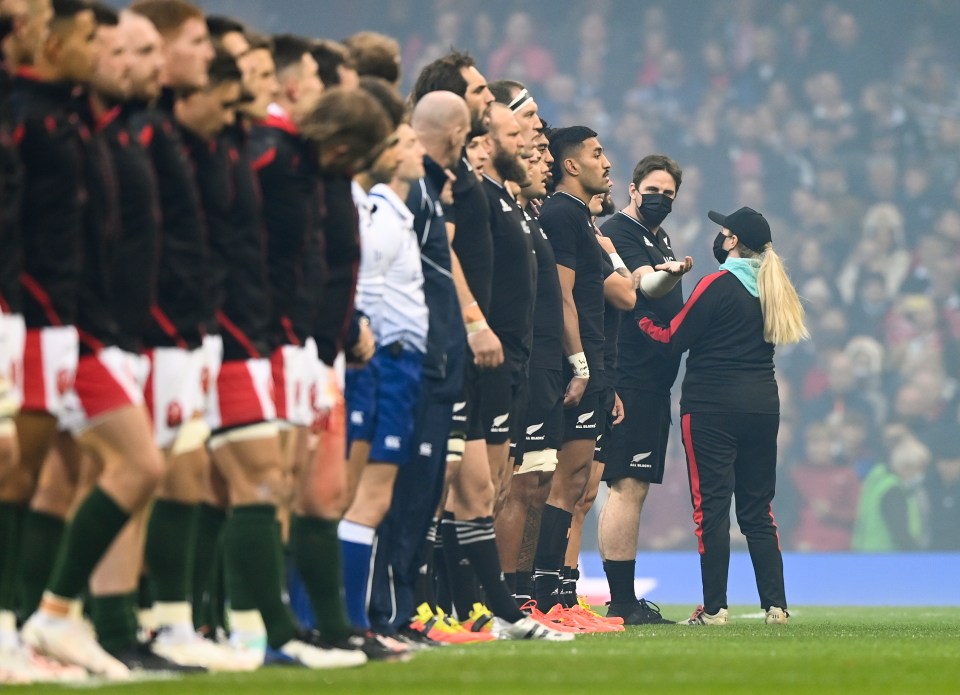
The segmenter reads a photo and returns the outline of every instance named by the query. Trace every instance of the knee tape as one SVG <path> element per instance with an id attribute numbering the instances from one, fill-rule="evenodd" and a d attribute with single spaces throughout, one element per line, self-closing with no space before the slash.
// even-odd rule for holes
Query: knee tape
<path id="1" fill-rule="evenodd" d="M 465 439 L 457 437 L 448 438 L 447 462 L 457 462 L 462 460 L 466 442 Z"/>
<path id="2" fill-rule="evenodd" d="M 256 424 L 234 428 L 224 431 L 210 437 L 209 446 L 211 450 L 215 450 L 227 444 L 239 443 L 252 440 L 265 439 L 271 437 L 278 436 L 280 431 L 276 422 L 263 422 Z"/>
<path id="3" fill-rule="evenodd" d="M 556 449 L 546 449 L 544 450 L 524 453 L 521 465 L 515 468 L 514 475 L 533 472 L 552 472 L 556 470 L 558 458 Z"/>

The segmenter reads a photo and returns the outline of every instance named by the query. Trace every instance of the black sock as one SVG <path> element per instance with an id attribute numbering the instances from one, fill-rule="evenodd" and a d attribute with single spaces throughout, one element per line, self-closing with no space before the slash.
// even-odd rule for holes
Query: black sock
<path id="1" fill-rule="evenodd" d="M 559 602 L 560 572 L 564 559 L 572 514 L 552 505 L 547 504 L 544 508 L 541 521 L 540 533 L 534 562 L 535 566 L 534 584 L 537 603 L 540 610 L 546 612 Z"/>
<path id="2" fill-rule="evenodd" d="M 443 551 L 447 577 L 447 587 L 450 594 L 452 606 L 455 610 L 457 617 L 461 620 L 467 620 L 473 603 L 479 601 L 480 597 L 474 589 L 475 582 L 469 560 L 465 556 L 457 535 L 456 520 L 451 512 L 444 512 L 440 528 L 443 541 Z"/>
<path id="3" fill-rule="evenodd" d="M 521 607 L 532 599 L 534 594 L 533 575 L 532 570 L 522 570 L 517 572 L 517 583 L 514 595 L 517 605 Z"/>
<path id="4" fill-rule="evenodd" d="M 442 609 L 448 614 L 452 612 L 452 595 L 446 559 L 446 552 L 444 547 L 441 521 L 437 518 L 435 530 L 436 536 L 432 551 L 433 555 L 434 583 L 436 594 L 436 605 Z"/>
<path id="5" fill-rule="evenodd" d="M 636 603 L 638 600 L 635 593 L 634 582 L 636 559 L 620 561 L 603 560 L 603 568 L 606 575 L 611 594 L 611 604 L 623 604 Z"/>
<path id="6" fill-rule="evenodd" d="M 516 572 L 509 573 L 504 573 L 504 580 L 506 584 L 512 595 L 516 595 L 517 584 L 517 580 L 518 576 Z"/>
<path id="7" fill-rule="evenodd" d="M 561 603 L 564 607 L 570 608 L 576 606 L 578 602 L 577 591 L 577 582 L 579 578 L 579 572 L 577 568 L 563 566 L 561 573 L 561 587 L 560 591 Z"/>
<path id="8" fill-rule="evenodd" d="M 414 587 L 414 604 L 415 608 L 426 602 L 431 608 L 438 604 L 436 573 L 436 551 L 438 531 L 438 520 L 434 519 L 428 531 L 421 554 L 422 561 L 419 566 L 417 578 Z"/>
<path id="9" fill-rule="evenodd" d="M 523 613 L 518 609 L 503 579 L 496 542 L 492 516 L 463 521 L 455 521 L 457 535 L 462 551 L 470 561 L 485 593 L 487 605 L 493 614 L 509 622 L 516 622 L 524 617 Z"/>

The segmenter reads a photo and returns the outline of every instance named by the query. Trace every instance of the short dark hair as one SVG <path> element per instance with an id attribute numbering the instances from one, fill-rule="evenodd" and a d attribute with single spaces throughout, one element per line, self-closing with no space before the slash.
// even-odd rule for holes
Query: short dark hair
<path id="1" fill-rule="evenodd" d="M 195 5 L 185 0 L 137 0 L 128 8 L 133 12 L 147 18 L 153 23 L 160 34 L 165 37 L 179 31 L 188 20 L 196 18 L 205 20 L 202 10 Z"/>
<path id="2" fill-rule="evenodd" d="M 226 83 L 233 82 L 242 83 L 243 76 L 235 58 L 225 50 L 217 49 L 215 52 L 214 57 L 208 69 L 209 83 L 210 88 L 216 87 Z"/>
<path id="3" fill-rule="evenodd" d="M 449 91 L 462 97 L 466 95 L 467 83 L 461 73 L 462 69 L 477 66 L 474 58 L 468 53 L 455 50 L 425 66 L 419 74 L 413 89 L 412 99 L 414 103 L 418 102 L 425 94 L 436 91 Z"/>
<path id="4" fill-rule="evenodd" d="M 365 76 L 360 79 L 359 86 L 380 103 L 390 120 L 394 130 L 403 122 L 405 115 L 405 104 L 391 83 L 382 78 L 370 76 Z"/>
<path id="5" fill-rule="evenodd" d="M 311 53 L 318 65 L 318 72 L 321 80 L 327 87 L 339 85 L 341 80 L 338 69 L 341 65 L 350 68 L 355 69 L 352 57 L 346 46 L 339 42 L 328 39 L 321 39 L 314 42 L 311 48 Z"/>
<path id="6" fill-rule="evenodd" d="M 595 131 L 585 126 L 578 126 L 554 129 L 549 136 L 549 149 L 554 158 L 553 169 L 553 177 L 554 185 L 558 184 L 564 177 L 563 160 L 582 150 L 584 141 L 598 136 Z"/>
<path id="7" fill-rule="evenodd" d="M 93 11 L 93 8 L 88 3 L 83 0 L 53 0 L 52 5 L 54 21 L 71 20 L 78 14 L 85 11 Z"/>
<path id="8" fill-rule="evenodd" d="M 246 34 L 247 29 L 239 20 L 221 15 L 211 15 L 206 17 L 206 23 L 208 31 L 213 39 L 221 39 L 225 34 L 234 33 Z"/>
<path id="9" fill-rule="evenodd" d="M 681 185 L 682 177 L 682 172 L 681 168 L 677 162 L 668 156 L 660 154 L 652 154 L 646 156 L 639 161 L 633 170 L 632 182 L 636 187 L 646 176 L 655 171 L 666 171 L 675 181 L 677 191 Z"/>
<path id="10" fill-rule="evenodd" d="M 525 87 L 522 83 L 512 80 L 508 80 L 504 79 L 495 81 L 487 85 L 491 91 L 496 101 L 509 106 L 512 101 L 518 92 L 522 91 Z"/>
<path id="11" fill-rule="evenodd" d="M 361 31 L 349 37 L 343 41 L 350 53 L 360 76 L 369 76 L 380 77 L 391 83 L 398 83 L 400 76 L 400 48 L 398 42 L 391 37 L 372 31 Z"/>
<path id="12" fill-rule="evenodd" d="M 87 4 L 88 8 L 93 12 L 96 23 L 100 26 L 117 26 L 119 22 L 119 15 L 116 10 L 100 2 L 92 0 L 88 0 Z"/>
<path id="13" fill-rule="evenodd" d="M 245 36 L 250 47 L 249 51 L 260 50 L 267 50 L 272 54 L 274 50 L 274 45 L 273 38 L 269 35 L 253 31 L 248 31 Z"/>
<path id="14" fill-rule="evenodd" d="M 291 34 L 282 34 L 273 36 L 273 56 L 277 73 L 291 66 L 299 64 L 304 54 L 311 53 L 312 45 L 310 39 Z"/>

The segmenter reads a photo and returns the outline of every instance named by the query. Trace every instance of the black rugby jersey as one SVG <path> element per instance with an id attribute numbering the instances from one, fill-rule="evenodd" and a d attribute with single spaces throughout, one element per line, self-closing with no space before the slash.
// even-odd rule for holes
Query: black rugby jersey
<path id="1" fill-rule="evenodd" d="M 84 176 L 84 158 L 80 119 L 73 107 L 71 96 L 73 88 L 71 84 L 41 82 L 31 70 L 21 69 L 14 79 L 10 97 L 10 116 L 15 145 L 22 166 L 23 180 L 20 220 L 22 247 L 21 295 L 24 318 L 28 328 L 76 324 L 82 254 L 83 212 L 88 196 Z"/>
<path id="2" fill-rule="evenodd" d="M 759 299 L 750 294 L 733 273 L 722 270 L 702 278 L 685 304 L 667 326 L 654 319 L 646 308 L 635 312 L 635 323 L 644 334 L 653 340 L 652 345 L 668 346 L 671 353 L 677 357 L 689 349 L 680 401 L 681 413 L 704 412 L 775 414 L 779 413 L 779 399 L 774 373 L 774 346 L 763 339 L 764 323 Z"/>
<path id="3" fill-rule="evenodd" d="M 561 370 L 565 363 L 562 346 L 563 318 L 562 296 L 553 249 L 534 214 L 532 209 L 529 205 L 524 212 L 531 231 L 537 265 L 536 299 L 534 308 L 532 349 L 529 366 L 534 367 Z"/>
<path id="4" fill-rule="evenodd" d="M 577 308 L 581 343 L 592 375 L 603 371 L 603 332 L 604 310 L 602 251 L 595 238 L 595 233 L 587 206 L 574 196 L 563 192 L 557 192 L 545 201 L 541 210 L 540 222 L 553 248 L 557 264 L 574 270 L 576 274 L 573 296 Z"/>
<path id="5" fill-rule="evenodd" d="M 160 249 L 157 276 L 157 291 L 144 335 L 144 344 L 149 347 L 177 346 L 188 349 L 197 348 L 201 343 L 203 326 L 213 318 L 213 301 L 208 284 L 208 269 L 209 255 L 204 221 L 194 175 L 181 138 L 172 116 L 174 94 L 166 88 L 156 108 L 140 104 L 130 114 L 131 131 L 150 156 L 156 176 L 161 217 Z"/>
<path id="6" fill-rule="evenodd" d="M 623 312 L 618 343 L 619 360 L 616 385 L 664 393 L 669 393 L 679 371 L 680 357 L 657 350 L 642 336 L 630 312 Z M 643 266 L 653 267 L 666 261 L 676 260 L 668 235 L 662 228 L 656 236 L 639 222 L 620 210 L 603 223 L 600 231 L 612 240 L 619 255 L 631 273 Z M 682 279 L 663 298 L 649 299 L 638 289 L 636 293 L 636 310 L 653 312 L 664 321 L 670 321 L 683 306 Z"/>
<path id="7" fill-rule="evenodd" d="M 454 172 L 456 179 L 452 187 L 454 202 L 452 206 L 445 206 L 446 219 L 455 224 L 455 234 L 451 248 L 456 254 L 470 291 L 483 314 L 487 316 L 491 300 L 494 254 L 490 225 L 490 210 L 483 187 L 477 179 L 475 172 L 464 157 Z"/>
<path id="8" fill-rule="evenodd" d="M 498 183 L 486 175 L 482 183 L 488 204 L 494 256 L 490 308 L 486 316 L 488 323 L 502 343 L 506 365 L 513 370 L 525 369 L 531 353 L 537 270 L 531 228 L 518 202 Z"/>

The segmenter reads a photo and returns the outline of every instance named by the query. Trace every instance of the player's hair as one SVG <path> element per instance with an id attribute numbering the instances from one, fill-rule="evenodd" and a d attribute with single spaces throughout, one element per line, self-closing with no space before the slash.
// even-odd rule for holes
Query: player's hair
<path id="1" fill-rule="evenodd" d="M 406 113 L 405 104 L 391 83 L 381 78 L 370 76 L 363 76 L 359 82 L 359 86 L 377 100 L 383 108 L 392 123 L 394 131 L 403 121 Z"/>
<path id="2" fill-rule="evenodd" d="M 273 55 L 277 73 L 291 67 L 299 66 L 304 54 L 311 53 L 312 44 L 310 40 L 303 37 L 291 34 L 282 34 L 273 36 Z"/>
<path id="3" fill-rule="evenodd" d="M 572 126 L 552 130 L 549 137 L 550 144 L 549 149 L 554 158 L 553 169 L 553 181 L 555 185 L 561 182 L 564 176 L 564 169 L 563 164 L 564 160 L 576 155 L 581 151 L 585 140 L 598 136 L 596 132 L 585 126 Z"/>
<path id="4" fill-rule="evenodd" d="M 178 32 L 186 21 L 196 18 L 204 21 L 204 15 L 201 9 L 187 0 L 137 0 L 128 8 L 137 14 L 145 17 L 151 21 L 162 36 L 167 37 Z"/>
<path id="5" fill-rule="evenodd" d="M 346 46 L 339 42 L 328 39 L 321 39 L 314 42 L 311 48 L 311 53 L 318 65 L 318 72 L 321 80 L 327 88 L 340 84 L 340 75 L 338 69 L 341 65 L 355 69 L 352 57 Z"/>
<path id="6" fill-rule="evenodd" d="M 682 180 L 682 169 L 676 161 L 666 155 L 658 154 L 652 154 L 644 157 L 638 162 L 633 171 L 632 182 L 636 186 L 651 173 L 655 171 L 666 171 L 674 180 L 678 191 Z"/>
<path id="7" fill-rule="evenodd" d="M 304 120 L 301 129 L 303 136 L 317 143 L 321 151 L 341 146 L 346 148 L 340 159 L 348 165 L 362 160 L 373 161 L 382 149 L 381 145 L 392 131 L 390 120 L 380 103 L 364 89 L 348 90 L 341 87 L 334 87 L 324 91 L 316 107 Z"/>
<path id="8" fill-rule="evenodd" d="M 398 83 L 400 76 L 400 48 L 398 42 L 393 38 L 374 31 L 361 31 L 349 37 L 343 41 L 350 53 L 359 75 L 379 77 L 393 84 Z"/>
<path id="9" fill-rule="evenodd" d="M 418 76 L 413 89 L 412 99 L 415 104 L 426 94 L 435 91 L 449 91 L 462 97 L 466 95 L 467 83 L 461 73 L 462 69 L 476 66 L 475 60 L 469 53 L 457 51 L 452 52 L 435 60 L 423 68 Z"/>
<path id="10" fill-rule="evenodd" d="M 217 40 L 222 39 L 223 36 L 230 33 L 239 33 L 245 35 L 247 30 L 244 24 L 233 18 L 221 15 L 210 15 L 206 17 L 207 29 L 213 39 Z"/>
<path id="11" fill-rule="evenodd" d="M 213 88 L 229 82 L 237 82 L 242 83 L 243 76 L 235 58 L 225 50 L 217 49 L 213 59 L 208 69 L 209 83 L 208 88 Z"/>
<path id="12" fill-rule="evenodd" d="M 525 89 L 524 85 L 518 81 L 504 79 L 495 81 L 487 84 L 497 102 L 502 104 L 509 105 L 519 92 Z"/>
<path id="13" fill-rule="evenodd" d="M 248 31 L 245 35 L 250 46 L 249 51 L 260 50 L 267 50 L 272 54 L 274 50 L 274 45 L 273 38 L 269 35 L 258 32 Z"/>
<path id="14" fill-rule="evenodd" d="M 788 275 L 782 260 L 773 248 L 772 243 L 768 242 L 759 253 L 738 242 L 739 253 L 746 258 L 759 258 L 760 264 L 757 279 L 758 290 L 764 324 L 764 338 L 766 342 L 776 345 L 794 344 L 810 336 L 805 324 L 805 312 L 797 292 Z"/>
<path id="15" fill-rule="evenodd" d="M 86 6 L 93 12 L 95 20 L 98 26 L 117 26 L 119 22 L 119 15 L 117 11 L 110 7 L 100 2 L 89 0 Z"/>

